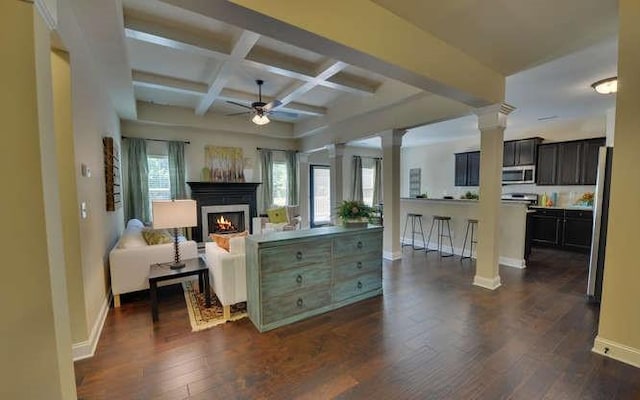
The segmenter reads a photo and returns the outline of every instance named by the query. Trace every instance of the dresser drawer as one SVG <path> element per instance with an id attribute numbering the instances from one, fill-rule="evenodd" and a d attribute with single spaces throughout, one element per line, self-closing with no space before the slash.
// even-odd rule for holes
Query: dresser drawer
<path id="1" fill-rule="evenodd" d="M 382 264 L 382 259 L 379 255 L 372 253 L 368 256 L 353 257 L 349 260 L 345 259 L 341 260 L 334 268 L 335 278 L 336 281 L 344 280 L 358 275 L 380 271 Z"/>
<path id="2" fill-rule="evenodd" d="M 338 258 L 374 252 L 381 254 L 382 252 L 382 232 L 375 232 L 373 233 L 362 233 L 338 237 L 334 239 L 334 256 Z"/>
<path id="3" fill-rule="evenodd" d="M 331 296 L 330 287 L 329 285 L 311 290 L 302 290 L 287 295 L 279 296 L 264 300 L 263 305 L 263 324 L 268 324 L 274 322 L 293 316 L 314 310 L 327 305 L 331 304 Z"/>
<path id="4" fill-rule="evenodd" d="M 377 272 L 358 276 L 354 278 L 335 283 L 332 292 L 334 302 L 338 302 L 364 293 L 379 289 L 382 287 L 382 277 L 381 270 Z"/>
<path id="5" fill-rule="evenodd" d="M 328 286 L 331 282 L 331 264 L 318 264 L 294 268 L 262 275 L 262 290 L 263 298 L 280 295 L 302 289 L 311 289 L 316 286 Z"/>
<path id="6" fill-rule="evenodd" d="M 279 271 L 311 264 L 330 262 L 331 256 L 331 242 L 328 238 L 327 240 L 319 240 L 315 242 L 307 242 L 264 249 L 260 251 L 261 263 L 261 269 L 263 274 L 275 271 Z"/>

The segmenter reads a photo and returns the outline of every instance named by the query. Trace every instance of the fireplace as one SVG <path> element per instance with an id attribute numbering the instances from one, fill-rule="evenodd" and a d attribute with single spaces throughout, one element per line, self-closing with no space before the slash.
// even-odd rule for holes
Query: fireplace
<path id="1" fill-rule="evenodd" d="M 250 227 L 250 213 L 249 206 L 245 204 L 237 204 L 233 205 L 218 205 L 201 207 L 202 222 L 201 220 L 203 238 L 207 238 L 211 233 L 229 233 L 242 232 Z M 224 223 L 221 222 L 224 217 Z"/>
<path id="2" fill-rule="evenodd" d="M 256 191 L 257 187 L 260 183 L 252 182 L 187 182 L 191 189 L 191 198 L 197 201 L 198 219 L 198 226 L 192 229 L 193 235 L 193 239 L 201 243 L 206 241 L 210 232 L 209 225 L 208 213 L 223 213 L 227 219 L 227 213 L 232 212 L 244 212 L 244 216 L 242 219 L 245 227 L 240 229 L 251 231 L 251 218 L 257 216 Z M 217 211 L 208 207 L 218 207 Z"/>

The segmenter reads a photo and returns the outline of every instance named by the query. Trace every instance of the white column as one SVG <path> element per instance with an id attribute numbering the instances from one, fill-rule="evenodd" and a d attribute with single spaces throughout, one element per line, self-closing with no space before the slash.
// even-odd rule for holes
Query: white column
<path id="1" fill-rule="evenodd" d="M 479 204 L 478 245 L 476 267 L 476 274 L 473 281 L 474 285 L 493 290 L 501 286 L 501 280 L 499 274 L 499 248 L 500 228 L 499 223 L 502 186 L 502 172 L 504 137 L 504 130 L 506 126 L 507 116 L 514 108 L 506 104 L 498 104 L 475 110 L 478 117 L 478 126 L 481 133 L 481 144 Z"/>
<path id="2" fill-rule="evenodd" d="M 616 106 L 606 110 L 606 146 L 610 147 L 614 147 L 615 126 L 616 112 Z"/>
<path id="3" fill-rule="evenodd" d="M 400 240 L 400 161 L 402 138 L 407 130 L 395 129 L 382 135 L 383 158 L 383 202 L 384 222 L 383 245 L 383 258 L 391 260 L 402 259 L 402 250 Z"/>
<path id="4" fill-rule="evenodd" d="M 299 190 L 298 197 L 299 212 L 301 217 L 301 228 L 305 229 L 309 228 L 310 214 L 309 215 L 310 207 L 310 180 L 309 157 L 308 153 L 298 153 L 298 186 Z"/>
<path id="5" fill-rule="evenodd" d="M 344 184 L 343 159 L 345 148 L 345 143 L 335 144 L 327 145 L 326 147 L 329 153 L 330 163 L 330 185 L 331 207 L 331 222 L 336 225 L 341 223 L 337 215 L 337 210 L 344 198 L 343 188 Z"/>

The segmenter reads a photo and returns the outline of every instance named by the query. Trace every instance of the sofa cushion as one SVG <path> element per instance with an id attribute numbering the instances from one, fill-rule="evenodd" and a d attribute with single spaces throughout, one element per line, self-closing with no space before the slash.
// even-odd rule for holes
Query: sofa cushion
<path id="1" fill-rule="evenodd" d="M 229 241 L 233 238 L 243 238 L 247 237 L 249 233 L 247 230 L 243 232 L 228 234 L 210 234 L 211 240 L 215 242 L 219 247 L 229 251 L 230 247 Z"/>
<path id="2" fill-rule="evenodd" d="M 274 208 L 267 210 L 267 213 L 269 220 L 270 223 L 284 223 L 288 222 L 286 209 L 285 207 L 282 207 L 278 208 Z"/>
<path id="3" fill-rule="evenodd" d="M 141 232 L 144 239 L 148 245 L 155 245 L 160 244 L 171 243 L 173 239 L 171 235 L 167 231 L 163 229 L 157 230 L 148 228 L 144 228 Z"/>

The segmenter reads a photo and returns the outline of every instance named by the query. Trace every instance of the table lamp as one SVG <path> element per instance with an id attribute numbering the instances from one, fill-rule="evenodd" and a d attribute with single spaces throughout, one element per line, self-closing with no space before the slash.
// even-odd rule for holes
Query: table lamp
<path id="1" fill-rule="evenodd" d="M 184 267 L 185 263 L 180 261 L 180 256 L 178 242 L 178 228 L 192 227 L 197 225 L 197 221 L 196 200 L 161 200 L 152 202 L 153 229 L 164 229 L 168 228 L 172 229 L 174 240 L 174 263 L 170 264 L 170 269 L 179 269 Z"/>

